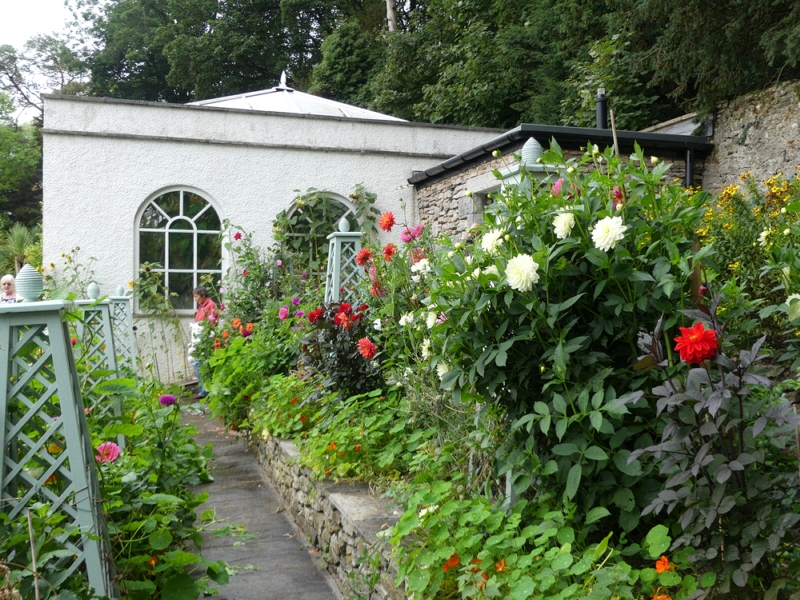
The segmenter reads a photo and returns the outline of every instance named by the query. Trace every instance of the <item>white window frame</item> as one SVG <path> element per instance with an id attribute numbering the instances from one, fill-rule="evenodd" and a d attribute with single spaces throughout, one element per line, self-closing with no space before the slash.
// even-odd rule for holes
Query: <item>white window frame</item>
<path id="1" fill-rule="evenodd" d="M 216 234 L 222 237 L 222 228 L 223 218 L 216 202 L 206 193 L 190 186 L 171 186 L 159 190 L 149 196 L 137 211 L 135 223 L 136 231 L 135 239 L 136 245 L 136 277 L 139 277 L 141 261 L 140 233 L 162 233 L 164 237 L 164 264 L 162 268 L 154 268 L 152 272 L 163 273 L 165 289 L 169 289 L 169 273 L 184 274 L 192 273 L 192 290 L 200 285 L 199 279 L 202 274 L 216 274 L 220 280 L 225 269 L 224 247 L 220 239 L 222 261 L 219 269 L 198 269 L 198 234 Z M 180 220 L 190 223 L 192 229 L 174 230 L 181 231 L 183 236 L 191 230 L 192 236 L 192 268 L 177 269 L 169 267 L 169 248 L 170 226 Z M 172 192 L 179 192 L 179 215 L 172 217 L 166 214 L 155 202 L 159 197 Z M 145 212 L 151 204 L 168 221 L 163 228 L 151 228 L 141 227 L 141 221 Z M 197 215 L 190 217 L 184 214 L 184 193 L 193 194 L 203 199 L 207 204 Z M 208 210 L 213 210 L 220 222 L 220 230 L 197 229 L 196 220 L 203 216 Z M 176 309 L 177 315 L 192 315 L 196 310 L 196 304 L 193 300 L 191 308 Z M 135 308 L 136 314 L 148 314 L 140 310 L 137 299 Z"/>

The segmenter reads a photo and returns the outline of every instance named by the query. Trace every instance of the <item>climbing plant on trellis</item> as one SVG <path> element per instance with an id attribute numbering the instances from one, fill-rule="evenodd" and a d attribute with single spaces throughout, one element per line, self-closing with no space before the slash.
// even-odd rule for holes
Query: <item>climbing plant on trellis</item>
<path id="1" fill-rule="evenodd" d="M 96 594 L 116 597 L 118 593 L 113 583 L 105 524 L 100 508 L 99 486 L 67 324 L 64 318 L 65 303 L 60 301 L 0 305 L 0 446 L 0 511 L 17 520 L 33 502 L 45 502 L 64 517 L 65 530 L 77 531 L 60 539 L 67 551 L 65 555 L 49 558 L 70 575 L 82 568 Z M 14 557 L 3 557 L 12 562 Z"/>

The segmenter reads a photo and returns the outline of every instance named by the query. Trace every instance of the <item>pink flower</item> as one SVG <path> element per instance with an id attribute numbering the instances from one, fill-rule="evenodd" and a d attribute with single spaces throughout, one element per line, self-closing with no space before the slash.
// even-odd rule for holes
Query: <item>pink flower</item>
<path id="1" fill-rule="evenodd" d="M 246 270 L 245 268 L 242 272 L 243 277 L 244 276 L 247 276 L 248 274 L 247 268 Z"/>
<path id="2" fill-rule="evenodd" d="M 613 204 L 615 209 L 619 209 L 624 203 L 624 196 L 622 191 L 620 187 L 615 186 L 612 192 L 613 200 Z"/>
<path id="3" fill-rule="evenodd" d="M 305 316 L 305 312 L 301 310 L 297 310 L 299 311 L 296 311 L 294 316 L 297 317 L 301 317 Z"/>
<path id="4" fill-rule="evenodd" d="M 283 261 L 281 259 L 277 259 L 276 262 L 276 264 L 279 268 L 283 266 Z"/>
<path id="5" fill-rule="evenodd" d="M 100 444 L 97 448 L 99 454 L 95 456 L 95 459 L 100 462 L 113 462 L 120 456 L 120 448 L 115 442 L 105 442 Z"/>
<path id="6" fill-rule="evenodd" d="M 305 272 L 303 272 L 300 277 L 303 281 L 307 280 L 308 276 L 309 275 Z"/>
<path id="7" fill-rule="evenodd" d="M 442 311 L 439 315 L 436 321 L 439 325 L 447 321 L 447 317 L 446 313 Z"/>
<path id="8" fill-rule="evenodd" d="M 240 232 L 236 232 L 233 237 L 235 238 L 233 239 L 237 241 L 240 240 L 242 238 L 242 234 Z"/>
<path id="9" fill-rule="evenodd" d="M 419 238 L 426 224 L 422 223 L 415 227 L 408 227 L 401 232 L 400 236 L 401 240 L 405 243 L 409 243 L 415 239 Z"/>
<path id="10" fill-rule="evenodd" d="M 300 297 L 294 297 L 292 301 L 292 305 L 297 306 L 300 302 L 301 301 Z"/>
<path id="11" fill-rule="evenodd" d="M 283 306 L 278 310 L 278 315 L 280 320 L 284 320 L 289 317 L 288 316 L 289 312 L 289 307 L 287 306 Z"/>
<path id="12" fill-rule="evenodd" d="M 377 268 L 374 266 L 370 266 L 368 270 L 368 274 L 371 281 L 375 281 L 377 278 Z"/>
<path id="13" fill-rule="evenodd" d="M 162 406 L 169 406 L 173 405 L 176 401 L 176 397 L 171 394 L 165 394 L 159 397 L 159 401 Z"/>
<path id="14" fill-rule="evenodd" d="M 564 178 L 559 178 L 553 185 L 551 189 L 551 194 L 555 196 L 559 196 L 561 192 L 562 186 L 564 182 Z"/>
<path id="15" fill-rule="evenodd" d="M 251 331 L 244 329 L 241 333 L 242 337 L 246 338 L 250 336 L 252 333 Z"/>

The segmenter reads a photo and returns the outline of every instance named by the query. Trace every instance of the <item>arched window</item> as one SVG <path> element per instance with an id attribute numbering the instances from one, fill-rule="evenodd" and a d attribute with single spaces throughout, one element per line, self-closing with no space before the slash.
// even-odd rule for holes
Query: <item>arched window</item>
<path id="1" fill-rule="evenodd" d="M 353 204 L 341 196 L 329 192 L 313 191 L 296 199 L 291 207 L 285 212 L 277 216 L 276 223 L 283 235 L 281 239 L 287 250 L 306 255 L 310 266 L 315 269 L 324 268 L 327 260 L 328 244 L 327 236 L 337 230 L 338 221 L 344 216 L 350 223 L 351 231 L 359 231 L 359 225 Z"/>
<path id="2" fill-rule="evenodd" d="M 164 286 L 170 291 L 174 308 L 186 310 L 194 309 L 192 290 L 200 284 L 200 277 L 205 274 L 212 274 L 215 280 L 220 278 L 222 273 L 220 219 L 212 205 L 197 193 L 182 188 L 164 193 L 146 203 L 138 223 L 138 264 L 140 269 L 144 263 L 154 263 L 161 266 L 154 266 L 151 270 L 162 274 Z"/>

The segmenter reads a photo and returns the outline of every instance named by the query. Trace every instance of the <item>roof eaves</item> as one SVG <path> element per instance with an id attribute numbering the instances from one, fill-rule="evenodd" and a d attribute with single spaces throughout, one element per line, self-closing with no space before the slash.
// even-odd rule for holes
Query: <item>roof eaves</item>
<path id="1" fill-rule="evenodd" d="M 589 143 L 611 145 L 613 141 L 612 130 L 544 125 L 523 124 L 486 143 L 420 172 L 417 172 L 407 181 L 415 186 L 434 178 L 438 180 L 450 172 L 454 173 L 489 159 L 494 150 L 509 151 L 519 147 L 531 137 L 536 138 L 543 146 L 547 146 L 552 138 L 563 148 L 577 149 Z M 707 137 L 627 131 L 617 131 L 617 138 L 620 145 L 620 151 L 631 151 L 637 142 L 649 151 L 668 151 L 674 153 L 691 150 L 701 156 L 709 154 L 714 147 Z"/>

